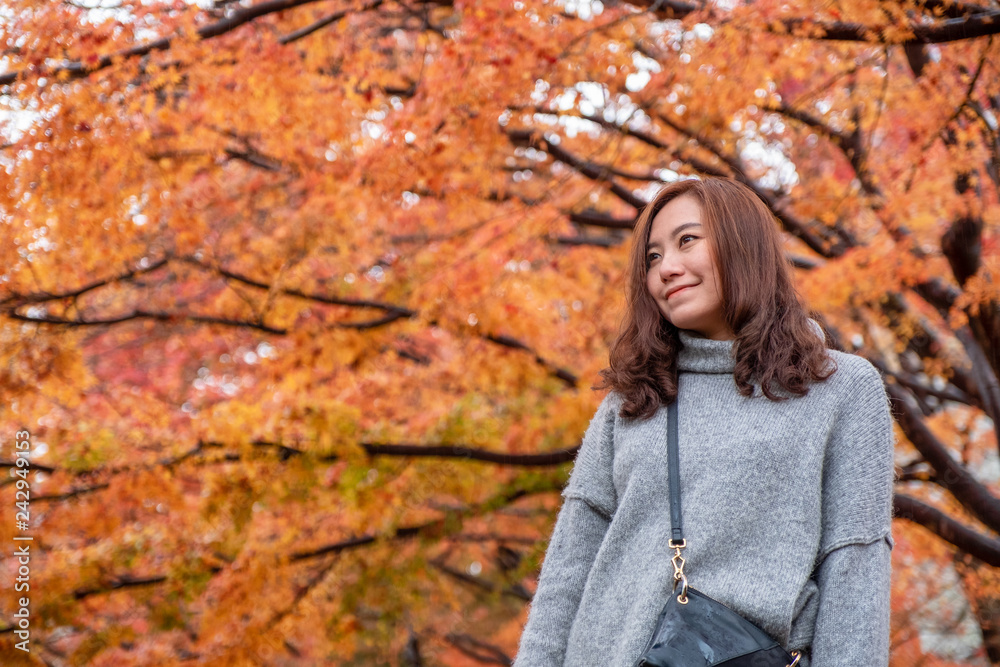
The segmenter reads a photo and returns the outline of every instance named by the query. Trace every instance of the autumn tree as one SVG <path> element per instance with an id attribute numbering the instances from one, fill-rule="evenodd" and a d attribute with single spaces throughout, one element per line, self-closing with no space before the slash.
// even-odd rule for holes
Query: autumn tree
<path id="1" fill-rule="evenodd" d="M 969 608 L 989 661 L 1000 663 L 1000 483 L 996 472 L 1000 446 L 1000 305 L 995 285 L 1000 217 L 1000 6 L 992 0 L 863 0 L 732 3 L 355 1 L 8 0 L 0 4 L 2 147 L 0 318 L 0 461 L 5 467 L 3 539 L 31 534 L 31 655 L 15 650 L 13 592 L 0 602 L 3 657 L 31 664 L 507 664 L 512 657 L 570 463 L 600 396 L 592 391 L 619 321 L 625 253 L 636 214 L 660 185 L 680 177 L 718 175 L 739 178 L 770 205 L 783 231 L 805 303 L 828 331 L 830 345 L 867 357 L 883 372 L 898 426 L 894 622 L 894 664 L 973 664 L 928 651 L 918 640 L 929 598 L 939 619 Z M 14 527 L 17 431 L 30 443 L 30 528 Z M 919 589 L 928 571 L 953 573 Z M 18 569 L 5 550 L 7 582 Z"/>

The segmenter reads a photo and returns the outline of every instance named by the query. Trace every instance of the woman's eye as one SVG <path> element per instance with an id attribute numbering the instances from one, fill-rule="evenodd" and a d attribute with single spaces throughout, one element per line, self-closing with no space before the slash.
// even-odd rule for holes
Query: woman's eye
<path id="1" fill-rule="evenodd" d="M 687 234 L 681 236 L 679 240 L 679 244 L 683 246 L 685 239 L 696 239 L 697 237 L 693 235 Z"/>
<path id="2" fill-rule="evenodd" d="M 650 265 L 659 255 L 656 253 L 652 253 L 648 255 L 647 254 L 646 261 L 647 265 Z"/>

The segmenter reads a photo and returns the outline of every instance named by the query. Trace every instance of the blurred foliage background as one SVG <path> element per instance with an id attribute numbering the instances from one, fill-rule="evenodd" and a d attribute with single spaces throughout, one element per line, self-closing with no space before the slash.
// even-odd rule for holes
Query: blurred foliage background
<path id="1" fill-rule="evenodd" d="M 993 0 L 805 0 L 617 2 L 250 0 L 6 0 L 0 3 L 0 454 L 5 512 L 0 537 L 13 545 L 17 431 L 30 443 L 31 654 L 16 649 L 14 592 L 0 597 L 0 647 L 5 665 L 471 665 L 510 664 L 576 447 L 601 396 L 592 390 L 619 322 L 626 251 L 637 212 L 664 182 L 704 175 L 729 175 L 751 186 L 777 214 L 805 301 L 835 347 L 868 357 L 884 374 L 898 426 L 892 660 L 896 666 L 1000 665 L 1000 444 L 1000 307 L 996 283 L 1000 213 L 1000 6 Z M 13 581 L 19 564 L 4 551 L 4 578 Z"/>

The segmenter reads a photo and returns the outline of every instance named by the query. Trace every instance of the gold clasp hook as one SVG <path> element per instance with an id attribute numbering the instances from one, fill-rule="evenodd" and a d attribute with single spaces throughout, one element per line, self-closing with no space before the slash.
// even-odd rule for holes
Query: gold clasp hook
<path id="1" fill-rule="evenodd" d="M 681 550 L 686 547 L 686 540 L 682 539 L 675 542 L 672 538 L 668 543 L 670 548 L 675 549 L 675 553 L 671 560 L 674 570 L 674 589 L 676 592 L 677 584 L 681 583 L 681 591 L 677 599 L 680 604 L 688 604 L 687 589 L 688 591 L 688 583 L 685 575 L 683 571 L 685 560 L 681 554 Z"/>

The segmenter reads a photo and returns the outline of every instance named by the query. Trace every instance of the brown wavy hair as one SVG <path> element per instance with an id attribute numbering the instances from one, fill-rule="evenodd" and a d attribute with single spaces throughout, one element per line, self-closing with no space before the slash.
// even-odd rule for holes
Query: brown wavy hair
<path id="1" fill-rule="evenodd" d="M 724 318 L 734 336 L 734 380 L 741 395 L 752 397 L 755 381 L 769 400 L 780 401 L 790 397 L 776 394 L 778 387 L 795 396 L 807 395 L 809 383 L 828 379 L 837 369 L 811 322 L 794 287 L 791 266 L 785 256 L 778 227 L 771 211 L 749 187 L 727 177 L 677 181 L 662 188 L 640 213 L 634 229 L 626 276 L 627 303 L 619 333 L 610 348 L 609 367 L 599 372 L 603 380 L 595 389 L 611 388 L 624 398 L 620 414 L 624 418 L 651 417 L 660 405 L 670 404 L 677 397 L 677 354 L 681 347 L 677 328 L 662 315 L 647 288 L 646 248 L 654 217 L 669 202 L 681 196 L 693 197 L 699 204 L 711 255 L 720 273 Z"/>

